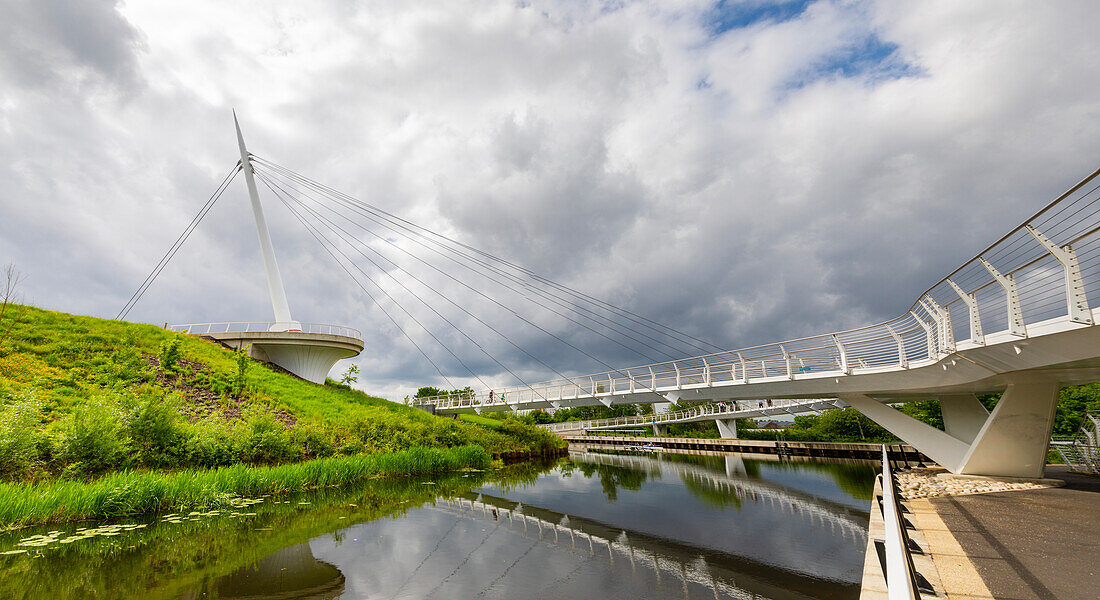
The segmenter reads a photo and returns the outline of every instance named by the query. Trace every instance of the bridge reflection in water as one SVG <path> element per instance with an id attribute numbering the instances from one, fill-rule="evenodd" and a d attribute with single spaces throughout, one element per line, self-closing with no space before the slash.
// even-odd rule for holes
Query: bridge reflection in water
<path id="1" fill-rule="evenodd" d="M 671 455 L 661 457 L 577 452 L 525 484 L 489 485 L 448 497 L 394 518 L 364 522 L 287 549 L 212 584 L 222 597 L 281 598 L 611 598 L 857 598 L 874 468 L 862 464 L 784 463 L 725 456 Z M 300 584 L 323 574 L 329 578 L 327 590 Z M 268 572 L 270 586 L 255 587 L 258 576 Z M 303 578 L 287 572 L 301 570 Z"/>

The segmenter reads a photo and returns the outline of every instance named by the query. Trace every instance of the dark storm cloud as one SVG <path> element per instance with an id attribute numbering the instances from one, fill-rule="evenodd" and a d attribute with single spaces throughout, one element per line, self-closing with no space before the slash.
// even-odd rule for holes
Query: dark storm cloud
<path id="1" fill-rule="evenodd" d="M 53 93 L 65 90 L 74 91 L 90 83 L 129 88 L 138 84 L 141 79 L 134 53 L 141 45 L 141 37 L 137 30 L 116 11 L 117 2 L 97 0 L 78 2 L 58 0 L 37 0 L 33 1 L 5 0 L 0 8 L 5 16 L 0 22 L 0 67 L 7 82 L 25 89 L 47 90 Z"/>

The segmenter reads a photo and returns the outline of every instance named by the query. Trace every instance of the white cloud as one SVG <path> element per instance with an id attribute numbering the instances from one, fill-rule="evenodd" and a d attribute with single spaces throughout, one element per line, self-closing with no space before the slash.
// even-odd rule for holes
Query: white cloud
<path id="1" fill-rule="evenodd" d="M 0 51 L 0 261 L 12 260 L 29 275 L 25 290 L 40 306 L 112 317 L 236 159 L 229 109 L 236 106 L 252 151 L 342 191 L 642 314 L 726 346 L 747 345 L 869 322 L 903 312 L 919 292 L 1095 167 L 1099 104 L 1093 91 L 1100 45 L 1088 29 L 1098 9 L 1093 3 L 821 2 L 799 13 L 714 33 L 714 8 L 705 2 L 608 4 L 567 2 L 313 3 L 135 2 L 88 6 L 78 15 L 51 3 L 8 3 Z M 130 316 L 150 323 L 268 318 L 270 311 L 242 184 L 238 180 Z M 400 397 L 419 384 L 438 383 L 433 370 L 273 198 L 266 198 L 268 215 L 296 317 L 358 326 L 368 338 L 361 383 L 371 391 Z M 561 371 L 598 370 L 597 365 L 436 274 L 423 273 L 434 285 Z M 636 364 L 640 357 L 509 295 L 521 313 L 614 365 Z M 551 373 L 437 298 L 431 302 L 525 377 L 543 378 Z M 488 359 L 411 300 L 401 300 L 491 381 L 507 381 Z M 424 348 L 465 383 L 458 365 L 427 340 Z M 498 290 L 486 280 L 470 280 L 490 293 Z"/>

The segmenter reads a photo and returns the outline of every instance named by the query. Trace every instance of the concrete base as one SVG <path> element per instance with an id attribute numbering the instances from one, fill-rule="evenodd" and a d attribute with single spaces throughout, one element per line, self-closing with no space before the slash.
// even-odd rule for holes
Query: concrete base
<path id="1" fill-rule="evenodd" d="M 234 349 L 250 348 L 250 356 L 258 360 L 275 364 L 300 377 L 314 383 L 322 383 L 335 363 L 339 360 L 356 356 L 362 351 L 364 344 L 360 339 L 337 335 L 284 331 L 242 332 L 204 334 L 203 336 L 220 342 Z"/>
<path id="2" fill-rule="evenodd" d="M 843 400 L 953 473 L 960 474 L 1029 478 L 1040 478 L 1043 473 L 1059 388 L 1056 382 L 1036 377 L 1020 377 L 1011 381 L 992 413 L 987 414 L 976 398 L 956 395 L 941 398 L 946 431 L 942 431 L 915 419 L 873 398 L 862 394 L 840 395 Z"/>

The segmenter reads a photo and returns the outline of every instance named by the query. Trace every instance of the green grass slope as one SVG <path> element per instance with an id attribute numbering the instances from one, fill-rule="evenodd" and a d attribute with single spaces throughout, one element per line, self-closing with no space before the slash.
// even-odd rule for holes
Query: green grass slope
<path id="1" fill-rule="evenodd" d="M 59 476 L 80 477 L 122 469 L 143 468 L 194 468 L 241 464 L 277 464 L 325 457 L 399 451 L 414 447 L 451 447 L 476 444 L 491 452 L 542 450 L 561 446 L 557 437 L 514 420 L 484 424 L 435 416 L 353 390 L 313 384 L 251 360 L 238 361 L 241 356 L 214 343 L 147 325 L 93 318 L 28 307 L 16 307 L 9 335 L 0 344 L 0 478 L 11 480 Z"/>

